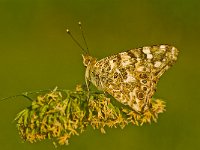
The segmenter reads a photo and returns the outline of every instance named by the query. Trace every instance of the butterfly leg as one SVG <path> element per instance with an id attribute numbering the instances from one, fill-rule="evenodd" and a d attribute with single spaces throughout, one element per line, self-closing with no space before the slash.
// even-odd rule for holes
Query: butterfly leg
<path id="1" fill-rule="evenodd" d="M 85 80 L 87 92 L 87 100 L 89 100 L 90 94 L 90 88 L 89 90 L 90 83 L 88 79 L 86 77 Z"/>
<path id="2" fill-rule="evenodd" d="M 90 82 L 86 76 L 85 77 L 86 88 L 89 94 L 90 88 L 89 90 Z"/>

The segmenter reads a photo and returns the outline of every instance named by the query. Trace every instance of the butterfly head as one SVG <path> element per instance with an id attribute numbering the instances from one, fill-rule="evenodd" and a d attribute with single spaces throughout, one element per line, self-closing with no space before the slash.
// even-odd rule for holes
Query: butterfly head
<path id="1" fill-rule="evenodd" d="M 85 67 L 87 67 L 92 64 L 96 63 L 96 58 L 93 57 L 89 55 L 82 55 L 83 59 L 83 63 Z"/>

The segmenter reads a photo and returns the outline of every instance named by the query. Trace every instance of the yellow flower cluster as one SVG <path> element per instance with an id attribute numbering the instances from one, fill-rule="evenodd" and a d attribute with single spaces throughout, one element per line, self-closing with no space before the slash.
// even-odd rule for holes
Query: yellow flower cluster
<path id="1" fill-rule="evenodd" d="M 152 120 L 156 122 L 159 113 L 162 113 L 165 109 L 165 104 L 162 100 L 156 99 L 152 99 L 152 108 L 142 113 L 138 113 L 127 107 L 123 106 L 117 106 L 114 101 L 103 94 L 97 93 L 89 93 L 85 90 L 83 90 L 81 86 L 77 86 L 76 90 L 73 91 L 61 90 L 56 89 L 43 95 L 39 95 L 34 101 L 33 99 L 31 106 L 23 110 L 16 116 L 17 126 L 19 133 L 21 137 L 24 141 L 28 141 L 32 143 L 40 140 L 49 139 L 53 139 L 55 145 L 59 144 L 64 145 L 69 143 L 68 141 L 72 135 L 78 135 L 84 131 L 89 124 L 95 129 L 99 129 L 103 133 L 105 133 L 105 127 L 119 127 L 124 128 L 127 124 L 131 123 L 138 126 L 146 123 L 150 123 Z"/>

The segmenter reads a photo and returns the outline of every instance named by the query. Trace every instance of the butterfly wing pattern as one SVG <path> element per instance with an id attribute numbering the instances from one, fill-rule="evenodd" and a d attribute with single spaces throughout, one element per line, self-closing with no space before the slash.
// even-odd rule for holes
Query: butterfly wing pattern
<path id="1" fill-rule="evenodd" d="M 86 67 L 85 77 L 87 82 L 88 81 L 94 84 L 98 89 L 108 93 L 121 103 L 130 106 L 134 111 L 141 112 L 151 107 L 151 99 L 155 92 L 157 83 L 164 72 L 169 68 L 176 62 L 178 54 L 178 50 L 174 46 L 166 45 L 156 45 L 154 46 L 147 46 L 130 50 L 98 60 L 95 58 L 88 55 L 83 55 L 83 62 Z"/>

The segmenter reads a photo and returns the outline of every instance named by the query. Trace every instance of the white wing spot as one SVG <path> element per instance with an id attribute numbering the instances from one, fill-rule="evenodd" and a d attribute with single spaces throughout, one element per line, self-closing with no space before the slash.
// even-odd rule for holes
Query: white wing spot
<path id="1" fill-rule="evenodd" d="M 152 59 L 153 57 L 153 55 L 151 54 L 147 54 L 147 59 Z"/>
<path id="2" fill-rule="evenodd" d="M 144 70 L 144 66 L 140 66 L 136 68 L 137 71 L 142 72 Z"/>
<path id="3" fill-rule="evenodd" d="M 131 82 L 135 82 L 136 80 L 132 75 L 128 74 L 127 77 L 128 78 L 125 80 L 123 81 L 127 83 Z"/>
<path id="4" fill-rule="evenodd" d="M 154 67 L 158 68 L 159 67 L 161 66 L 159 65 L 163 64 L 159 61 L 157 61 L 154 63 Z"/>
<path id="5" fill-rule="evenodd" d="M 166 45 L 160 45 L 160 49 L 164 51 L 166 51 Z"/>
<path id="6" fill-rule="evenodd" d="M 175 47 L 172 47 L 172 51 L 171 49 L 172 55 L 175 55 L 176 49 Z"/>
<path id="7" fill-rule="evenodd" d="M 131 61 L 127 60 L 125 60 L 121 62 L 122 67 L 123 66 L 127 66 L 131 64 Z"/>
<path id="8" fill-rule="evenodd" d="M 111 61 L 110 59 L 109 63 L 112 71 L 113 67 L 114 69 L 115 64 L 112 59 Z"/>
<path id="9" fill-rule="evenodd" d="M 142 51 L 146 54 L 152 53 L 150 51 L 150 48 L 148 47 L 143 47 L 143 50 Z"/>
<path id="10" fill-rule="evenodd" d="M 122 52 L 124 53 L 120 53 L 121 59 L 124 60 L 125 59 L 126 60 L 132 58 L 126 53 L 128 52 Z"/>
<path id="11" fill-rule="evenodd" d="M 121 73 L 117 67 L 115 71 L 118 73 Z"/>
<path id="12" fill-rule="evenodd" d="M 141 58 L 136 58 L 137 61 L 141 61 Z"/>

